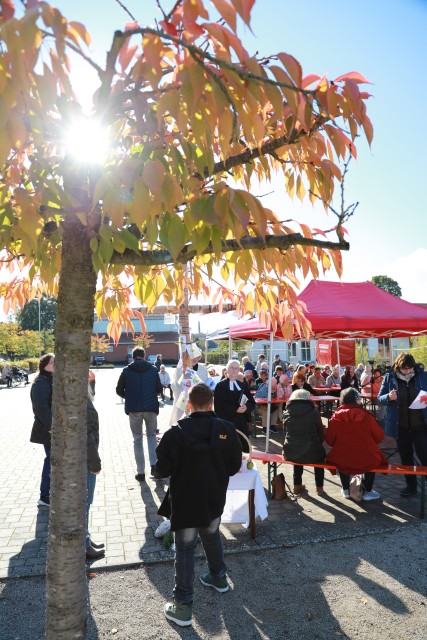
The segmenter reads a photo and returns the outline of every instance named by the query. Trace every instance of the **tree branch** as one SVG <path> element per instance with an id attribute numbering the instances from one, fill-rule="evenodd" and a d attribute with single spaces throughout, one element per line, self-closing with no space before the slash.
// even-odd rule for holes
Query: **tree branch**
<path id="1" fill-rule="evenodd" d="M 107 65 L 105 71 L 100 77 L 102 82 L 100 94 L 105 100 L 108 97 L 111 85 L 115 72 L 115 64 L 120 49 L 124 41 L 134 35 L 139 35 L 143 36 L 147 34 L 155 35 L 164 40 L 168 40 L 192 53 L 208 60 L 219 67 L 231 71 L 241 77 L 250 80 L 256 80 L 264 84 L 270 84 L 277 87 L 287 88 L 307 96 L 313 96 L 316 100 L 316 91 L 304 89 L 295 85 L 271 79 L 267 76 L 260 76 L 251 72 L 246 70 L 242 67 L 215 56 L 191 43 L 178 37 L 168 34 L 161 30 L 150 27 L 143 27 L 122 31 L 118 30 L 114 32 L 113 40 L 110 51 L 107 54 Z M 177 5 L 181 4 L 177 1 Z"/>
<path id="2" fill-rule="evenodd" d="M 241 153 L 229 157 L 225 160 L 215 163 L 211 172 L 206 166 L 204 171 L 204 175 L 196 174 L 199 179 L 205 179 L 211 176 L 219 173 L 228 171 L 232 168 L 244 164 L 248 163 L 264 155 L 273 154 L 275 150 L 286 145 L 294 144 L 302 137 L 309 135 L 303 130 L 298 133 L 295 128 L 289 136 L 284 135 L 269 141 L 256 148 L 248 149 Z M 320 127 L 327 121 L 326 117 L 319 116 L 317 126 Z"/>
<path id="3" fill-rule="evenodd" d="M 222 241 L 221 253 L 237 251 L 272 249 L 276 248 L 287 249 L 294 245 L 300 245 L 318 247 L 325 249 L 340 250 L 348 251 L 350 247 L 349 243 L 343 239 L 338 242 L 303 237 L 300 233 L 279 236 L 271 235 L 264 237 L 247 237 Z M 184 264 L 192 260 L 199 255 L 216 254 L 213 247 L 210 243 L 203 252 L 198 252 L 189 245 L 182 250 L 178 256 L 174 258 L 167 250 L 148 250 L 137 253 L 127 248 L 123 253 L 114 252 L 110 260 L 111 264 L 117 264 L 139 266 L 146 266 L 165 265 L 171 263 L 177 263 Z"/>

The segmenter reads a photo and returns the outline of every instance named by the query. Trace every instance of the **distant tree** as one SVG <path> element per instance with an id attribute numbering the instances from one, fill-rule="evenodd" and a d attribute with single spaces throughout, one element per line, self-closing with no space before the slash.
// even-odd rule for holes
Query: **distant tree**
<path id="1" fill-rule="evenodd" d="M 19 327 L 18 323 L 8 322 L 6 323 L 0 323 L 0 353 L 7 356 L 8 359 L 12 359 L 19 350 L 19 338 L 18 333 Z"/>
<path id="2" fill-rule="evenodd" d="M 395 296 L 401 298 L 402 294 L 401 289 L 397 281 L 387 276 L 383 275 L 374 276 L 371 281 L 374 285 Z"/>
<path id="3" fill-rule="evenodd" d="M 17 312 L 16 319 L 23 330 L 39 331 L 39 327 L 42 331 L 54 331 L 56 322 L 56 309 L 57 305 L 55 297 L 43 295 L 40 300 L 40 327 L 39 326 L 39 299 L 34 299 L 24 305 L 22 309 Z"/>
<path id="4" fill-rule="evenodd" d="M 135 347 L 140 347 L 144 349 L 146 351 L 150 345 L 154 342 L 154 337 L 145 331 L 137 333 L 134 335 L 133 340 Z"/>
<path id="5" fill-rule="evenodd" d="M 104 336 L 100 336 L 97 334 L 91 337 L 91 352 L 101 353 L 102 354 L 107 352 L 110 346 L 110 340 Z"/>
<path id="6" fill-rule="evenodd" d="M 416 362 L 421 363 L 427 368 L 427 336 L 417 336 L 411 339 L 411 345 L 408 352 L 412 354 L 416 361 Z"/>

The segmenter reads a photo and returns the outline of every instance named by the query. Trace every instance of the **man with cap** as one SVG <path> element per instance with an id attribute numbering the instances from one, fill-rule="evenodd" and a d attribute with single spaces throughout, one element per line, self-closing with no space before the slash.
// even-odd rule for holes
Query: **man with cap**
<path id="1" fill-rule="evenodd" d="M 273 366 L 273 372 L 274 372 L 276 367 L 278 366 L 282 368 L 283 372 L 285 372 L 286 368 L 286 362 L 281 360 L 280 355 L 276 353 L 274 357 Z"/>

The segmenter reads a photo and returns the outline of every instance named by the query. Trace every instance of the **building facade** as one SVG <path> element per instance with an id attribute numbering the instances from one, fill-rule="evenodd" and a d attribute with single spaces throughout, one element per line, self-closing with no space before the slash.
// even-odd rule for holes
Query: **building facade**
<path id="1" fill-rule="evenodd" d="M 167 314 L 152 314 L 144 317 L 146 328 L 146 332 L 153 340 L 146 350 L 146 356 L 155 356 L 160 353 L 165 364 L 177 364 L 179 357 L 179 345 L 178 316 Z M 115 363 L 126 363 L 130 360 L 133 349 L 135 348 L 138 337 L 141 333 L 141 325 L 138 319 L 133 319 L 132 322 L 135 332 L 133 336 L 131 332 L 127 333 L 123 332 L 117 345 L 111 341 L 106 353 L 92 352 L 91 358 L 97 355 L 104 355 L 106 362 Z M 93 326 L 93 334 L 108 339 L 107 330 L 108 320 L 102 320 L 96 319 Z M 169 323 L 173 320 L 173 324 Z"/>

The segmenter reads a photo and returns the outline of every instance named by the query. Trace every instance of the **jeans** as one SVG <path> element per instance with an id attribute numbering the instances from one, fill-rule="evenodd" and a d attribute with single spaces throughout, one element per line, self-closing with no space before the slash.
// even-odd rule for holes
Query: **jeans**
<path id="1" fill-rule="evenodd" d="M 375 473 L 367 472 L 363 474 L 364 478 L 363 483 L 366 491 L 369 492 L 372 490 L 374 482 L 375 477 Z M 342 473 L 343 472 L 338 471 L 340 478 L 343 490 L 349 490 L 350 486 L 350 475 Z"/>
<path id="2" fill-rule="evenodd" d="M 51 470 L 50 461 L 51 445 L 43 445 L 45 452 L 45 457 L 42 470 L 41 482 L 40 487 L 40 496 L 50 496 L 50 476 Z"/>
<path id="3" fill-rule="evenodd" d="M 176 602 L 191 603 L 193 599 L 194 567 L 194 555 L 197 544 L 197 535 L 199 534 L 206 556 L 210 574 L 214 576 L 226 576 L 226 567 L 223 556 L 223 549 L 219 531 L 220 521 L 220 516 L 212 521 L 207 527 L 197 528 L 188 528 L 175 531 L 175 584 L 173 592 Z"/>
<path id="4" fill-rule="evenodd" d="M 324 483 L 324 468 L 315 467 L 314 469 L 315 481 L 316 487 L 323 487 Z M 293 478 L 295 486 L 302 483 L 302 478 L 304 467 L 299 465 L 294 465 Z"/>
<path id="5" fill-rule="evenodd" d="M 90 507 L 93 502 L 95 486 L 96 486 L 96 474 L 91 473 L 88 467 L 87 469 L 87 492 L 86 515 L 86 550 L 90 545 L 89 520 L 89 513 Z"/>
<path id="6" fill-rule="evenodd" d="M 427 429 L 413 431 L 401 429 L 400 428 L 397 439 L 397 443 L 402 465 L 414 465 L 414 449 L 421 465 L 427 465 Z M 415 475 L 404 475 L 409 488 L 416 489 L 417 485 L 417 479 Z"/>
<path id="7" fill-rule="evenodd" d="M 145 470 L 145 464 L 143 444 L 143 422 L 145 422 L 150 464 L 152 466 L 156 464 L 157 459 L 155 450 L 157 446 L 156 432 L 157 428 L 157 415 L 153 412 L 131 412 L 129 416 L 130 427 L 133 435 L 134 445 L 134 453 L 138 474 L 144 474 Z"/>

